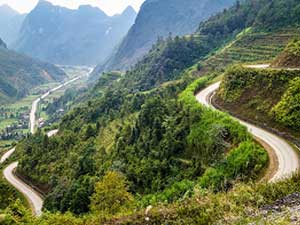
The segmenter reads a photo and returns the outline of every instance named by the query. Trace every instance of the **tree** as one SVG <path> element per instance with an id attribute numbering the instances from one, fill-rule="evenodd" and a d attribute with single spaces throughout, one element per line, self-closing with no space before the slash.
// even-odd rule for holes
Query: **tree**
<path id="1" fill-rule="evenodd" d="M 103 178 L 102 180 L 95 184 L 95 192 L 91 198 L 91 203 L 90 207 L 93 212 L 100 213 L 116 214 L 121 212 L 124 210 L 128 211 L 133 202 L 133 198 L 132 194 L 128 192 L 128 188 L 126 180 L 124 176 L 116 172 L 108 172 Z"/>

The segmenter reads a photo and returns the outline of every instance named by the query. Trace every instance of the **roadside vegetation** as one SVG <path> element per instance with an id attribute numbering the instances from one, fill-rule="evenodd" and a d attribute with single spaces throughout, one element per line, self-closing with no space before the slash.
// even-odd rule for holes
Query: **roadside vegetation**
<path id="1" fill-rule="evenodd" d="M 299 84 L 300 72 L 299 70 L 269 69 L 257 69 L 245 68 L 241 66 L 235 66 L 230 68 L 226 71 L 222 85 L 218 94 L 217 104 L 231 112 L 242 117 L 258 122 L 265 126 L 267 125 L 276 129 L 280 132 L 284 132 L 299 140 L 299 124 L 298 119 L 300 115 L 299 104 Z"/>
<path id="2" fill-rule="evenodd" d="M 296 38 L 287 45 L 283 53 L 279 55 L 276 59 L 272 64 L 273 67 L 286 68 L 299 68 L 300 66 L 300 45 L 299 36 L 298 39 Z"/>

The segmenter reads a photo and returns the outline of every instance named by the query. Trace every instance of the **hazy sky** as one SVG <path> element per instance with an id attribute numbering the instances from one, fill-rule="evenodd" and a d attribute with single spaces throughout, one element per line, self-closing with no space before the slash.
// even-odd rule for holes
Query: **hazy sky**
<path id="1" fill-rule="evenodd" d="M 46 0 L 56 5 L 59 5 L 74 9 L 78 8 L 79 5 L 85 4 L 89 4 L 95 6 L 97 6 L 107 13 L 109 15 L 111 15 L 122 12 L 128 5 L 132 5 L 135 9 L 137 11 L 138 11 L 141 5 L 144 1 L 145 0 Z M 31 11 L 38 2 L 40 0 L 0 0 L 0 5 L 5 4 L 9 5 L 10 6 L 16 10 L 23 13 Z"/>

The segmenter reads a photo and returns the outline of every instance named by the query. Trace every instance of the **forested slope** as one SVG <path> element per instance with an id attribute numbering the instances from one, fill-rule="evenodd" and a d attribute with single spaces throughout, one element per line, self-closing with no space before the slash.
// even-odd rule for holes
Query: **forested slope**
<path id="1" fill-rule="evenodd" d="M 299 38 L 300 38 L 299 36 L 298 39 L 295 39 L 289 43 L 288 44 L 284 50 L 274 61 L 271 66 L 273 67 L 286 68 L 299 68 L 300 66 L 300 43 Z"/>
<path id="2" fill-rule="evenodd" d="M 19 54 L 11 50 L 7 49 L 6 44 L 0 39 L 0 102 L 5 103 L 13 101 L 25 96 L 31 88 L 44 83 L 63 80 L 66 76 L 64 72 L 56 66 L 46 63 L 41 62 L 33 59 L 27 56 Z"/>

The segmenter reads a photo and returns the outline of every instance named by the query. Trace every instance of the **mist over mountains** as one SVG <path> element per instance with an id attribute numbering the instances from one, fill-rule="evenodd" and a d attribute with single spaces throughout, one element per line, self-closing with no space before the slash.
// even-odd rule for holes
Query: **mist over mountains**
<path id="1" fill-rule="evenodd" d="M 236 1 L 234 0 L 227 0 L 223 1 L 217 0 L 188 0 L 184 1 L 180 0 L 146 0 L 142 6 L 134 25 L 131 28 L 128 34 L 119 47 L 109 59 L 106 63 L 98 65 L 93 74 L 98 74 L 103 71 L 116 70 L 125 70 L 127 69 L 141 59 L 150 49 L 153 44 L 157 41 L 158 37 L 163 37 L 179 35 L 179 36 L 192 33 L 198 28 L 200 22 L 205 20 L 212 15 L 229 7 Z"/>
<path id="2" fill-rule="evenodd" d="M 26 16 L 26 14 L 21 14 L 18 12 L 14 10 L 7 5 L 3 5 L 1 6 L 0 7 L 0 37 L 9 45 L 13 43 L 16 39 L 19 33 L 19 31 L 24 20 Z"/>
<path id="3" fill-rule="evenodd" d="M 57 64 L 80 65 L 93 65 L 103 61 L 126 34 L 128 30 L 133 23 L 136 16 L 136 13 L 132 7 L 128 7 L 122 14 L 110 17 L 98 8 L 87 5 L 80 6 L 77 10 L 73 10 L 59 6 L 55 6 L 46 1 L 41 0 L 35 8 L 27 15 L 21 28 L 20 33 L 13 47 L 18 51 L 42 60 Z"/>

